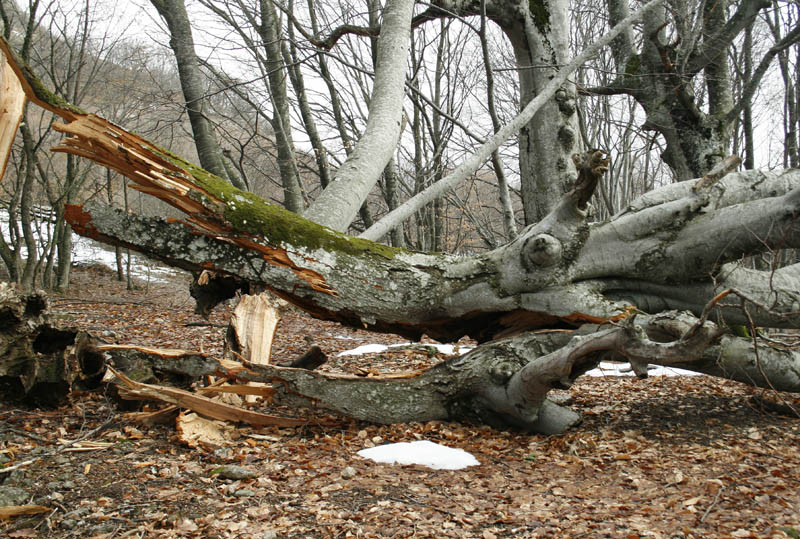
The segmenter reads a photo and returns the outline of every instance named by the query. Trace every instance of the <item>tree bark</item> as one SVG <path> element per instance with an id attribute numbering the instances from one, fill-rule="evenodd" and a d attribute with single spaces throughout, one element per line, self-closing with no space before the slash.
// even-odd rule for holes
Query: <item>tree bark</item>
<path id="1" fill-rule="evenodd" d="M 330 184 L 305 212 L 306 216 L 316 222 L 339 231 L 345 231 L 353 220 L 394 153 L 400 135 L 403 102 L 412 13 L 415 1 L 411 0 L 394 0 L 388 3 L 383 15 L 383 24 L 378 49 L 378 62 L 367 124 L 363 133 L 353 151 L 338 170 Z"/>

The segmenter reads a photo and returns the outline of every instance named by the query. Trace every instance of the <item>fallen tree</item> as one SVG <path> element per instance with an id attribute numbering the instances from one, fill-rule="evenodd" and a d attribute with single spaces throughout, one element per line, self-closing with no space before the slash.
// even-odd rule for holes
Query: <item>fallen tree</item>
<path id="1" fill-rule="evenodd" d="M 800 245 L 796 220 L 800 206 L 800 170 L 730 172 L 738 162 L 731 158 L 700 179 L 664 187 L 641 197 L 607 222 L 591 223 L 588 201 L 609 164 L 601 150 L 574 156 L 579 181 L 544 219 L 524 229 L 514 241 L 485 254 L 462 257 L 414 253 L 342 234 L 269 204 L 101 118 L 53 101 L 13 59 L 13 67 L 29 99 L 66 120 L 53 127 L 69 136 L 55 150 L 85 157 L 126 175 L 142 191 L 179 208 L 187 217 L 177 220 L 146 218 L 99 205 L 69 206 L 66 219 L 78 234 L 131 249 L 189 271 L 212 271 L 270 291 L 315 317 L 416 339 L 424 334 L 446 342 L 468 335 L 483 344 L 468 354 L 414 375 L 381 379 L 336 376 L 299 369 L 244 363 L 232 367 L 202 355 L 205 370 L 236 380 L 266 382 L 279 386 L 287 401 L 318 405 L 378 423 L 436 419 L 468 419 L 550 433 L 562 432 L 578 421 L 580 416 L 546 399 L 551 388 L 565 387 L 604 358 L 629 360 L 637 374 L 646 377 L 648 363 L 675 365 L 782 391 L 800 391 L 800 357 L 793 351 L 728 334 L 726 324 L 794 328 L 800 320 L 800 264 L 773 271 L 751 271 L 737 262 L 745 255 Z M 102 352 L 113 360 L 115 352 L 108 348 Z"/>

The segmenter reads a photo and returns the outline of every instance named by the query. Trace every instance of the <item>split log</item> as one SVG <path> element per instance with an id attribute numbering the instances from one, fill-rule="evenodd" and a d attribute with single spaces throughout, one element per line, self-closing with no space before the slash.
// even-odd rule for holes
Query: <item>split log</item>
<path id="1" fill-rule="evenodd" d="M 277 326 L 280 319 L 280 301 L 266 293 L 256 295 L 243 295 L 234 309 L 230 322 L 226 343 L 226 355 L 234 354 L 251 363 L 262 364 L 269 364 L 271 355 L 272 343 Z"/>
<path id="2" fill-rule="evenodd" d="M 266 365 L 270 363 L 272 344 L 274 336 L 280 317 L 280 303 L 285 303 L 265 292 L 257 295 L 242 295 L 233 312 L 226 335 L 225 348 L 225 357 L 229 359 L 240 358 L 249 363 Z M 246 402 L 255 402 L 257 397 L 253 394 L 245 396 Z"/>

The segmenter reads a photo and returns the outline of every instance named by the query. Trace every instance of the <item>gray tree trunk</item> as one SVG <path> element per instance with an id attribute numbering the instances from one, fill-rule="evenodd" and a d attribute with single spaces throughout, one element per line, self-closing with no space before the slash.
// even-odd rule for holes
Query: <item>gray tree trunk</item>
<path id="1" fill-rule="evenodd" d="M 258 29 L 262 39 L 266 55 L 266 69 L 273 109 L 272 127 L 275 133 L 279 168 L 284 189 L 284 206 L 295 213 L 302 213 L 305 208 L 303 190 L 296 164 L 294 145 L 291 130 L 291 121 L 286 83 L 288 66 L 284 65 L 281 50 L 280 30 L 276 12 L 271 0 L 260 0 L 260 25 Z"/>
<path id="2" fill-rule="evenodd" d="M 637 53 L 632 50 L 632 41 L 623 35 L 613 46 L 612 51 L 619 76 L 609 87 L 586 90 L 602 94 L 629 94 L 641 105 L 646 114 L 645 128 L 656 131 L 663 136 L 666 144 L 662 157 L 672 170 L 676 180 L 685 180 L 703 176 L 729 154 L 731 130 L 738 112 L 733 108 L 727 53 L 729 47 L 743 30 L 752 25 L 759 12 L 772 4 L 768 0 L 739 1 L 735 12 L 727 17 L 726 8 L 732 3 L 727 0 L 723 2 L 701 2 L 705 16 L 690 20 L 679 2 L 645 19 L 641 50 Z M 703 110 L 703 102 L 694 94 L 699 74 L 704 74 L 708 112 Z M 625 2 L 607 0 L 612 22 L 626 11 Z M 673 37 L 667 38 L 667 26 L 673 31 Z"/>
<path id="3" fill-rule="evenodd" d="M 316 222 L 340 231 L 347 229 L 393 155 L 400 134 L 403 98 L 405 93 L 405 77 L 410 35 L 411 18 L 414 5 L 414 0 L 395 0 L 388 3 L 383 15 L 383 24 L 379 41 L 376 73 L 368 120 L 364 132 L 352 152 L 336 173 L 331 183 L 304 213 Z"/>
<path id="4" fill-rule="evenodd" d="M 182 89 L 200 163 L 203 168 L 222 178 L 227 179 L 241 189 L 246 188 L 238 176 L 229 178 L 221 148 L 217 141 L 213 126 L 206 115 L 206 93 L 203 78 L 196 55 L 191 27 L 183 0 L 149 0 L 167 24 L 170 35 L 170 47 L 175 55 Z"/>

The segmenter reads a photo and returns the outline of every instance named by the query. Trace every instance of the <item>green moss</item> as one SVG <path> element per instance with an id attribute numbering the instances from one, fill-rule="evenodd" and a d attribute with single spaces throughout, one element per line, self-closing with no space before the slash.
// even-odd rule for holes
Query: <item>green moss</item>
<path id="1" fill-rule="evenodd" d="M 788 536 L 794 538 L 792 539 L 796 539 L 800 538 L 800 532 L 796 529 L 794 527 L 788 526 L 784 526 L 786 527 L 779 527 L 778 529 L 783 532 Z"/>
<path id="2" fill-rule="evenodd" d="M 529 0 L 529 9 L 536 26 L 542 34 L 546 34 L 549 30 L 550 26 L 550 14 L 544 0 Z"/>
<path id="3" fill-rule="evenodd" d="M 747 326 L 739 325 L 731 325 L 730 328 L 732 333 L 736 336 L 743 338 L 752 339 L 752 334 Z"/>
<path id="4" fill-rule="evenodd" d="M 63 98 L 50 91 L 34 73 L 33 69 L 20 58 L 5 39 L 1 38 L 2 40 L 3 49 L 11 56 L 10 61 L 16 64 L 19 68 L 25 80 L 30 86 L 34 94 L 37 99 L 52 107 L 67 110 L 79 114 L 87 114 L 81 109 L 71 104 Z"/>
<path id="5" fill-rule="evenodd" d="M 27 81 L 30 85 L 36 97 L 40 100 L 53 107 L 70 111 L 79 114 L 87 114 L 85 111 L 71 104 L 66 100 L 50 91 L 33 73 L 32 69 L 26 65 L 22 65 L 21 68 Z"/>
<path id="6" fill-rule="evenodd" d="M 240 190 L 213 174 L 163 149 L 158 149 L 164 158 L 190 173 L 192 177 L 190 181 L 214 197 L 225 202 L 225 207 L 221 209 L 225 219 L 239 231 L 264 236 L 271 244 L 276 245 L 282 242 L 306 247 L 310 249 L 321 249 L 358 256 L 371 253 L 390 260 L 405 250 L 349 236 L 319 225 L 281 207 L 267 203 L 255 194 Z M 208 204 L 209 200 L 202 200 L 203 204 Z"/>

